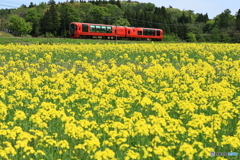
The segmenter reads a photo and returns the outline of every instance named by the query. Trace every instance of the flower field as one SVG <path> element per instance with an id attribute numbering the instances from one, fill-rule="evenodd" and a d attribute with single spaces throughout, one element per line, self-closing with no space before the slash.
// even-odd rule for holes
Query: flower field
<path id="1" fill-rule="evenodd" d="M 167 44 L 161 43 L 153 44 L 115 44 L 77 45 L 73 44 L 45 45 L 0 45 L 0 159 L 27 160 L 34 159 L 53 160 L 132 160 L 137 159 L 158 160 L 179 160 L 216 159 L 220 160 L 229 159 L 240 159 L 240 156 L 220 156 L 210 157 L 210 152 L 240 152 L 240 44 L 195 44 L 181 43 Z"/>

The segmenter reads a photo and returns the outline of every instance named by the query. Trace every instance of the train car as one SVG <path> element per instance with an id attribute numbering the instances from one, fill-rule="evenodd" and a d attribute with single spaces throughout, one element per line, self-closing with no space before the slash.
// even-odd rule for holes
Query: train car
<path id="1" fill-rule="evenodd" d="M 146 28 L 126 27 L 126 37 L 130 39 L 141 40 L 152 40 L 161 41 L 163 38 L 163 30 L 159 29 L 150 28 Z"/>
<path id="2" fill-rule="evenodd" d="M 99 38 L 110 39 L 114 39 L 118 37 L 120 38 L 124 38 L 126 35 L 125 36 L 126 31 L 125 27 L 119 26 L 108 25 L 100 24 L 84 23 L 72 22 L 70 25 L 69 29 L 69 33 L 71 38 Z"/>
<path id="3" fill-rule="evenodd" d="M 97 24 L 87 23 L 71 22 L 69 28 L 69 34 L 71 38 L 94 38 L 113 39 L 121 39 L 140 40 L 156 40 L 161 41 L 163 38 L 163 30 L 159 29 L 149 28 L 129 27 L 117 26 L 111 25 Z"/>

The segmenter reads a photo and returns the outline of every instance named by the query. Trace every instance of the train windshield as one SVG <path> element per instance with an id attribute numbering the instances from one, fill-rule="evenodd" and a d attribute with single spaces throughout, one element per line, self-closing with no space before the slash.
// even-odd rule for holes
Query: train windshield
<path id="1" fill-rule="evenodd" d="M 78 27 L 74 24 L 70 24 L 69 29 L 70 34 L 73 35 L 74 35 L 74 32 L 77 28 Z"/>
<path id="2" fill-rule="evenodd" d="M 70 24 L 69 30 L 72 31 L 76 30 L 76 25 L 74 24 Z"/>

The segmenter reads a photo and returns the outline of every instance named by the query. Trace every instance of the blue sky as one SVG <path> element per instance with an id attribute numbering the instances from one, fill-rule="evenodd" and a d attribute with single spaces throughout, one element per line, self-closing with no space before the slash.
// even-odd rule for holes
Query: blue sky
<path id="1" fill-rule="evenodd" d="M 196 13 L 204 13 L 202 14 L 208 13 L 209 18 L 213 18 L 217 15 L 221 13 L 226 9 L 230 10 L 232 15 L 235 15 L 236 13 L 240 8 L 240 1 L 238 0 L 137 0 L 135 1 L 149 3 L 147 2 L 153 3 L 158 7 L 159 7 L 163 6 L 167 8 L 171 5 L 173 8 L 177 8 L 181 10 L 193 10 L 195 14 Z M 11 8 L 15 7 L 17 8 L 24 4 L 28 6 L 32 1 L 34 4 L 38 4 L 41 2 L 47 2 L 50 0 L 20 0 L 16 1 L 12 0 L 0 0 L 0 9 L 5 8 Z M 55 0 L 56 3 L 60 1 L 61 2 L 67 1 L 65 0 Z M 12 7 L 7 7 L 10 6 Z"/>

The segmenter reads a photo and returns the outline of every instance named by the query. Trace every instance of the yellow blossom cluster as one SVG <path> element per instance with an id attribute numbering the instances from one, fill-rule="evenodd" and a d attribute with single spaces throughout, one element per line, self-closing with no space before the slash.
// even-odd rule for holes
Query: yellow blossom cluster
<path id="1" fill-rule="evenodd" d="M 179 160 L 184 159 L 194 160 L 210 158 L 210 152 L 240 152 L 240 59 L 240 44 L 210 44 L 206 43 L 198 44 L 193 43 L 189 44 L 177 43 L 172 44 L 156 43 L 150 44 L 96 44 L 76 45 L 72 44 L 50 45 L 0 45 L 0 159 L 42 159 L 111 160 L 122 159 L 126 160 L 141 159 Z M 228 157 L 217 157 L 224 159 Z"/>

